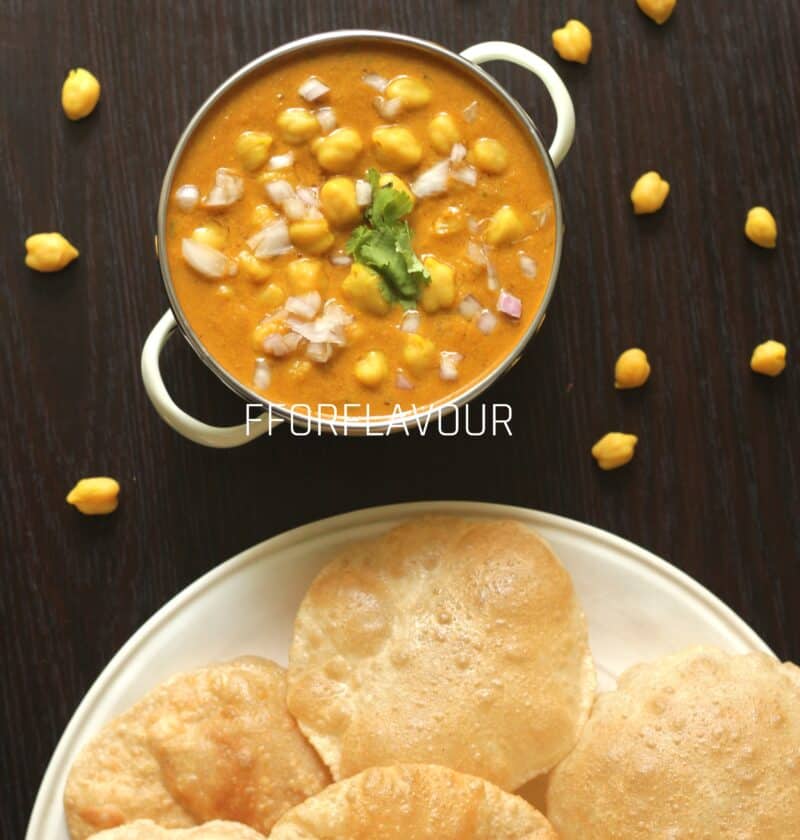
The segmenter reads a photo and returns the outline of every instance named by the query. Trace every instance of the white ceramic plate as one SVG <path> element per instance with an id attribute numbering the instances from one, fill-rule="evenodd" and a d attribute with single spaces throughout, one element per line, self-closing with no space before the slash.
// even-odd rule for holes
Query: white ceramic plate
<path id="1" fill-rule="evenodd" d="M 770 651 L 760 638 L 722 602 L 686 575 L 645 550 L 601 530 L 560 517 L 509 506 L 464 502 L 404 504 L 363 510 L 315 522 L 270 539 L 234 557 L 196 581 L 170 601 L 137 631 L 106 667 L 80 705 L 62 736 L 41 784 L 27 832 L 26 840 L 69 840 L 61 803 L 67 772 L 79 748 L 110 718 L 128 708 L 150 688 L 177 672 L 243 654 L 260 654 L 285 664 L 294 616 L 305 590 L 329 554 L 344 543 L 376 534 L 405 519 L 426 513 L 454 514 L 472 517 L 509 517 L 537 529 L 551 544 L 572 576 L 586 612 L 601 690 L 612 687 L 617 676 L 630 665 L 698 642 L 716 645 L 732 652 Z"/>

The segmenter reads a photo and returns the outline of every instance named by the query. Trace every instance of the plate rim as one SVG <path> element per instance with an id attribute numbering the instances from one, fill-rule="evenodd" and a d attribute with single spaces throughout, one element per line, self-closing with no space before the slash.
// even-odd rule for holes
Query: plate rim
<path id="1" fill-rule="evenodd" d="M 265 552 L 282 550 L 295 544 L 350 527 L 369 525 L 376 520 L 402 520 L 423 512 L 427 514 L 504 517 L 574 533 L 610 547 L 633 563 L 642 565 L 698 600 L 721 621 L 733 629 L 756 650 L 775 656 L 773 651 L 747 622 L 713 592 L 688 574 L 645 548 L 599 527 L 560 515 L 518 505 L 468 500 L 441 500 L 397 503 L 364 507 L 309 522 L 278 533 L 239 552 L 205 572 L 166 601 L 134 632 L 104 666 L 75 709 L 57 742 L 47 764 L 35 797 L 24 840 L 41 840 L 39 830 L 46 813 L 46 802 L 57 792 L 52 790 L 59 767 L 94 707 L 121 668 L 149 636 L 186 606 L 220 581 L 261 558 Z"/>

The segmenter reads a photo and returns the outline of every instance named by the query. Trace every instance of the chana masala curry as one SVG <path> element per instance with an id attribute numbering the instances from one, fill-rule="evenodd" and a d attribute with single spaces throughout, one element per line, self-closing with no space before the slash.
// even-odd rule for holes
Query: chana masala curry
<path id="1" fill-rule="evenodd" d="M 308 51 L 247 78 L 217 102 L 198 126 L 177 164 L 167 215 L 167 254 L 174 290 L 186 320 L 211 356 L 236 379 L 272 402 L 285 405 L 356 404 L 362 409 L 349 415 L 379 416 L 444 403 L 496 368 L 512 352 L 538 312 L 549 282 L 556 244 L 556 217 L 548 172 L 534 143 L 505 103 L 469 75 L 414 49 L 369 47 Z"/>

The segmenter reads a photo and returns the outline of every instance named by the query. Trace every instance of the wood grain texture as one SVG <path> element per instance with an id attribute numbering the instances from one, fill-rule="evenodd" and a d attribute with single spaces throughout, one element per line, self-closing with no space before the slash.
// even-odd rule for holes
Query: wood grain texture
<path id="1" fill-rule="evenodd" d="M 785 658 L 800 659 L 800 260 L 800 114 L 792 88 L 800 58 L 800 7 L 795 0 L 682 2 L 670 24 L 659 29 L 637 11 L 634 2 L 426 0 L 166 2 L 152 0 L 0 0 L 0 185 L 4 203 L 0 286 L 3 484 L 0 498 L 2 709 L 0 835 L 21 837 L 45 765 L 67 720 L 105 663 L 139 625 L 182 587 L 238 550 L 300 523 L 363 506 L 417 499 L 474 498 L 536 507 L 595 524 L 650 548 L 700 580 L 732 606 Z M 513 39 L 550 57 L 549 32 L 571 15 L 585 20 L 595 32 L 595 51 L 588 68 L 556 62 L 575 98 L 578 142 L 560 172 L 568 226 L 562 272 L 548 318 L 524 359 L 486 397 L 514 405 L 514 438 L 313 439 L 278 433 L 238 451 L 216 453 L 185 442 L 158 420 L 144 393 L 137 369 L 142 342 L 167 305 L 152 249 L 157 196 L 167 159 L 187 119 L 212 89 L 240 65 L 282 42 L 311 32 L 354 26 L 396 30 L 434 39 L 456 50 L 483 39 Z M 165 377 L 180 403 L 210 421 L 241 422 L 241 406 L 177 337 L 164 354 Z M 23 266 L 23 240 L 32 231 L 60 229 L 81 248 L 81 258 L 61 275 L 34 275 Z M 109 518 L 84 519 L 63 502 L 74 480 L 98 472 L 116 476 L 124 486 L 120 510 Z M 66 70 L 79 63 L 95 71 L 104 86 L 101 104 L 90 120 L 69 124 L 59 109 L 59 90 Z M 666 211 L 654 218 L 634 219 L 626 196 L 637 175 L 656 166 L 674 186 Z M 642 441 L 632 466 L 601 475 L 587 453 L 594 440 L 611 428 L 636 432 Z M 619 394 L 611 386 L 615 355 L 633 343 L 646 347 L 654 366 L 652 381 L 642 392 Z M 782 229 L 779 249 L 768 254 L 749 245 L 740 233 L 747 208 L 759 202 L 774 209 Z M 500 66 L 496 72 L 550 136 L 554 117 L 543 90 L 521 71 Z M 786 341 L 792 357 L 786 374 L 773 382 L 749 374 L 751 347 L 770 336 Z"/>

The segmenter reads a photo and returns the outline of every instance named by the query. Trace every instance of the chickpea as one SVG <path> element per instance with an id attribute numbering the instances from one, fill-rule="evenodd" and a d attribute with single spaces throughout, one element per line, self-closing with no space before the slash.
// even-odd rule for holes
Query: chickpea
<path id="1" fill-rule="evenodd" d="M 237 266 L 248 279 L 256 283 L 262 283 L 268 279 L 272 270 L 269 264 L 262 260 L 256 257 L 250 251 L 244 250 L 237 255 Z"/>
<path id="2" fill-rule="evenodd" d="M 433 341 L 417 334 L 406 334 L 403 356 L 404 363 L 414 375 L 421 376 L 438 365 L 438 357 L 436 346 Z"/>
<path id="3" fill-rule="evenodd" d="M 436 115 L 430 122 L 428 126 L 428 133 L 430 142 L 435 151 L 442 156 L 449 155 L 453 145 L 462 141 L 462 135 L 453 117 L 448 112 L 443 112 Z"/>
<path id="4" fill-rule="evenodd" d="M 278 219 L 278 214 L 274 208 L 267 204 L 258 204 L 253 210 L 251 216 L 251 220 L 254 226 L 260 229 L 264 227 L 269 223 Z"/>
<path id="5" fill-rule="evenodd" d="M 285 325 L 282 320 L 276 318 L 260 322 L 255 328 L 252 335 L 252 345 L 255 352 L 262 353 L 264 349 L 264 342 L 270 335 L 277 334 L 283 334 L 285 331 Z"/>
<path id="6" fill-rule="evenodd" d="M 258 297 L 259 302 L 265 306 L 268 310 L 275 310 L 286 300 L 286 293 L 282 287 L 272 281 L 262 289 Z"/>
<path id="7" fill-rule="evenodd" d="M 388 99 L 400 99 L 405 109 L 414 110 L 424 107 L 430 102 L 432 95 L 430 87 L 421 79 L 410 76 L 399 76 L 392 80 L 386 88 L 385 95 Z"/>
<path id="8" fill-rule="evenodd" d="M 312 150 L 315 155 L 320 166 L 326 171 L 340 173 L 350 169 L 363 150 L 363 144 L 359 134 L 354 128 L 338 128 L 323 138 L 318 138 L 312 146 Z"/>
<path id="9" fill-rule="evenodd" d="M 354 370 L 356 378 L 364 385 L 371 388 L 379 386 L 386 378 L 389 371 L 387 358 L 382 351 L 372 350 L 367 353 L 357 361 Z"/>
<path id="10" fill-rule="evenodd" d="M 70 71 L 62 86 L 62 107 L 67 117 L 73 121 L 83 119 L 93 112 L 98 102 L 101 90 L 99 82 L 93 74 L 81 67 Z"/>
<path id="11" fill-rule="evenodd" d="M 328 282 L 323 270 L 323 266 L 321 260 L 310 258 L 300 258 L 290 262 L 287 267 L 287 274 L 290 292 L 294 295 L 298 295 L 313 291 L 318 291 L 322 294 L 327 288 Z"/>
<path id="12" fill-rule="evenodd" d="M 245 131 L 237 138 L 235 145 L 235 152 L 244 169 L 251 172 L 260 169 L 267 161 L 273 140 L 271 135 L 265 132 Z"/>
<path id="13" fill-rule="evenodd" d="M 228 234 L 227 229 L 219 223 L 213 220 L 209 220 L 205 224 L 194 229 L 192 233 L 192 239 L 217 250 L 221 250 L 227 242 Z"/>
<path id="14" fill-rule="evenodd" d="M 783 343 L 773 340 L 768 340 L 755 348 L 752 355 L 750 365 L 754 372 L 768 376 L 775 377 L 782 373 L 786 366 L 787 348 Z"/>
<path id="15" fill-rule="evenodd" d="M 394 189 L 406 195 L 411 200 L 412 210 L 416 202 L 416 198 L 407 183 L 407 182 L 395 174 L 390 172 L 380 174 L 379 181 L 379 186 L 384 186 L 389 185 Z"/>
<path id="16" fill-rule="evenodd" d="M 60 233 L 36 233 L 25 240 L 26 254 L 25 262 L 28 267 L 39 272 L 53 272 L 62 270 L 80 255 L 78 250 L 66 239 Z"/>
<path id="17" fill-rule="evenodd" d="M 381 316 L 386 315 L 392 306 L 382 293 L 382 281 L 379 275 L 370 268 L 359 263 L 353 263 L 347 276 L 342 283 L 342 291 L 346 299 L 352 302 L 364 311 Z"/>
<path id="18" fill-rule="evenodd" d="M 103 515 L 112 513 L 117 508 L 120 485 L 115 479 L 108 477 L 91 477 L 79 481 L 67 495 L 66 500 L 69 504 L 73 505 L 82 513 L 86 515 Z"/>
<path id="19" fill-rule="evenodd" d="M 485 240 L 489 245 L 497 247 L 510 244 L 524 236 L 525 232 L 525 227 L 522 219 L 514 209 L 507 204 L 496 211 L 489 221 L 484 236 Z"/>
<path id="20" fill-rule="evenodd" d="M 357 205 L 355 184 L 352 178 L 344 176 L 337 176 L 327 180 L 323 185 L 320 191 L 320 203 L 322 212 L 332 226 L 337 227 L 351 226 L 359 221 L 362 215 L 362 209 Z"/>
<path id="21" fill-rule="evenodd" d="M 630 348 L 620 355 L 615 365 L 615 389 L 631 389 L 640 387 L 646 383 L 650 375 L 651 369 L 646 353 L 638 348 Z"/>
<path id="22" fill-rule="evenodd" d="M 553 31 L 552 40 L 554 48 L 563 60 L 585 64 L 588 63 L 592 49 L 592 34 L 588 27 L 578 20 L 569 19 L 563 28 Z"/>
<path id="23" fill-rule="evenodd" d="M 283 141 L 291 145 L 300 145 L 314 138 L 320 131 L 319 123 L 315 115 L 306 108 L 298 107 L 292 107 L 281 112 L 277 118 L 277 124 Z"/>
<path id="24" fill-rule="evenodd" d="M 676 6 L 677 0 L 636 0 L 638 6 L 640 10 L 658 24 L 664 24 L 671 16 Z"/>
<path id="25" fill-rule="evenodd" d="M 313 255 L 319 255 L 330 249 L 335 241 L 326 218 L 322 218 L 310 219 L 293 222 L 289 225 L 289 234 L 292 244 L 300 250 Z"/>
<path id="26" fill-rule="evenodd" d="M 760 247 L 772 249 L 776 247 L 778 233 L 776 220 L 770 211 L 763 207 L 754 207 L 748 213 L 745 228 L 745 234 L 749 240 Z"/>
<path id="27" fill-rule="evenodd" d="M 470 162 L 483 172 L 490 174 L 501 174 L 507 169 L 509 158 L 507 150 L 500 142 L 494 139 L 484 137 L 475 141 L 468 155 Z"/>
<path id="28" fill-rule="evenodd" d="M 379 126 L 372 132 L 372 141 L 374 145 L 376 157 L 382 165 L 403 171 L 411 169 L 419 163 L 422 157 L 422 147 L 414 135 L 408 128 L 401 126 Z"/>
<path id="29" fill-rule="evenodd" d="M 657 171 L 648 171 L 637 180 L 631 192 L 631 198 L 635 214 L 639 215 L 655 213 L 662 208 L 670 192 L 670 185 Z"/>
<path id="30" fill-rule="evenodd" d="M 626 464 L 632 460 L 635 447 L 638 442 L 638 436 L 616 432 L 612 432 L 607 434 L 593 445 L 591 452 L 599 467 L 604 470 L 610 470 L 618 468 Z"/>
<path id="31" fill-rule="evenodd" d="M 424 286 L 420 299 L 421 308 L 426 312 L 433 313 L 439 310 L 452 307 L 455 299 L 455 272 L 452 267 L 432 257 L 427 257 L 423 262 L 431 277 L 430 283 Z"/>

